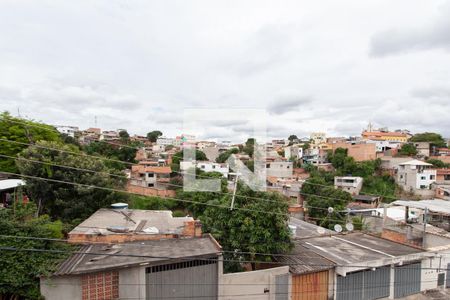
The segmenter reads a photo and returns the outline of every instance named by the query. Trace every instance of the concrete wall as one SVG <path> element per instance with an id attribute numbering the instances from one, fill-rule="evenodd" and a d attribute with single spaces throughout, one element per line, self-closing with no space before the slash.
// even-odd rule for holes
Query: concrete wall
<path id="1" fill-rule="evenodd" d="M 123 269 L 119 271 L 119 295 L 120 299 L 145 299 L 146 295 L 145 276 L 145 266 L 139 267 Z"/>
<path id="2" fill-rule="evenodd" d="M 220 277 L 219 299 L 222 300 L 242 299 L 255 300 L 275 300 L 275 276 L 278 275 L 289 274 L 289 267 L 287 266 L 255 271 L 235 273 L 225 274 Z M 267 293 L 263 293 L 266 289 Z"/>
<path id="3" fill-rule="evenodd" d="M 58 300 L 62 299 L 81 300 L 82 298 L 81 276 L 57 276 L 49 278 L 41 278 L 40 283 L 40 289 L 41 293 L 45 298 L 47 300 Z"/>

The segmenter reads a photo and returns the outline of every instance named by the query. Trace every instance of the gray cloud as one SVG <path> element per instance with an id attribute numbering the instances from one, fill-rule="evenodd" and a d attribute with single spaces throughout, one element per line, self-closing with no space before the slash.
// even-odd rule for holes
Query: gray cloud
<path id="1" fill-rule="evenodd" d="M 304 108 L 312 102 L 312 98 L 308 96 L 289 96 L 287 97 L 282 97 L 268 106 L 268 109 L 269 113 L 278 115 L 286 113 L 291 111 L 295 111 Z"/>
<path id="2" fill-rule="evenodd" d="M 358 0 L 349 0 L 344 3 L 329 0 L 325 11 L 323 5 L 313 1 L 263 2 L 252 0 L 233 3 L 201 0 L 190 3 L 179 1 L 160 2 L 156 1 L 132 2 L 99 0 L 95 3 L 62 1 L 44 5 L 36 1 L 0 1 L 0 111 L 7 110 L 14 114 L 19 106 L 21 114 L 53 124 L 75 125 L 84 128 L 94 126 L 95 116 L 103 129 L 127 128 L 130 133 L 146 134 L 149 130 L 160 129 L 167 137 L 179 135 L 183 129 L 183 113 L 185 108 L 267 109 L 268 134 L 270 138 L 286 137 L 290 134 L 305 136 L 314 131 L 324 131 L 331 135 L 346 135 L 360 132 L 361 126 L 370 122 L 393 128 L 407 128 L 414 132 L 430 130 L 450 137 L 450 125 L 446 114 L 450 109 L 447 93 L 450 74 L 450 61 L 446 51 L 425 51 L 399 59 L 374 60 L 367 56 L 368 37 L 372 37 L 371 52 L 375 57 L 419 49 L 449 49 L 450 8 L 435 2 L 378 0 L 377 5 L 369 6 Z M 194 135 L 242 141 L 252 134 L 252 126 L 241 121 L 223 120 L 218 113 L 215 120 L 204 123 Z"/>
<path id="3" fill-rule="evenodd" d="M 370 43 L 370 55 L 376 57 L 381 57 L 400 53 L 439 48 L 450 50 L 450 4 L 441 6 L 439 13 L 431 24 L 428 24 L 421 27 L 401 28 L 390 29 L 390 30 L 379 32 L 372 37 Z"/>

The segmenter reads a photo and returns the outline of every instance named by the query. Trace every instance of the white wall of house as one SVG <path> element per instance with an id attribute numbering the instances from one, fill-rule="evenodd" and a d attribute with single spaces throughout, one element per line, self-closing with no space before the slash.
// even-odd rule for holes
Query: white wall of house
<path id="1" fill-rule="evenodd" d="M 223 177 L 227 178 L 229 173 L 229 168 L 228 164 L 223 164 L 212 162 L 206 162 L 202 161 L 196 163 L 197 168 L 201 169 L 202 171 L 209 172 L 218 172 L 222 174 L 224 176 Z"/>
<path id="2" fill-rule="evenodd" d="M 82 298 L 81 276 L 54 276 L 50 278 L 41 278 L 40 283 L 40 289 L 41 293 L 45 298 L 47 300 L 60 300 L 63 294 L 65 299 L 81 300 Z"/>
<path id="3" fill-rule="evenodd" d="M 352 194 L 359 194 L 360 190 L 362 189 L 363 179 L 362 177 L 342 177 L 336 176 L 334 179 L 334 184 L 335 188 L 343 190 L 348 192 Z"/>
<path id="4" fill-rule="evenodd" d="M 170 145 L 174 145 L 175 143 L 175 139 L 173 138 L 172 138 L 161 137 L 157 138 L 156 144 L 159 145 L 167 146 Z"/>
<path id="5" fill-rule="evenodd" d="M 293 167 L 293 163 L 291 162 L 279 161 L 280 162 L 274 161 L 276 162 L 267 162 L 266 165 L 266 172 L 267 176 L 277 177 L 284 178 L 292 177 Z"/>
<path id="6" fill-rule="evenodd" d="M 428 169 L 430 170 L 425 170 L 421 173 L 417 173 L 416 176 L 417 176 L 416 183 L 416 189 L 429 189 L 431 184 L 435 182 L 436 182 L 436 175 L 437 171 L 433 169 Z"/>
<path id="7" fill-rule="evenodd" d="M 221 295 L 218 300 L 232 300 L 237 299 L 260 300 L 275 300 L 275 276 L 280 275 L 289 274 L 289 267 L 287 266 L 255 271 L 234 273 L 225 274 L 221 277 L 219 295 Z M 289 294 L 286 299 L 290 299 L 291 287 L 289 283 Z M 288 281 L 291 281 L 290 277 Z M 247 295 L 245 297 L 241 295 Z"/>

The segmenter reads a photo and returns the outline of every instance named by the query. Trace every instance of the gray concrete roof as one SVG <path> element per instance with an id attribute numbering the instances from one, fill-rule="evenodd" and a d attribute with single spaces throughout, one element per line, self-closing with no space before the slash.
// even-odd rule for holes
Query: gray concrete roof
<path id="1" fill-rule="evenodd" d="M 313 251 L 303 246 L 298 240 L 294 242 L 294 248 L 288 255 L 284 255 L 274 256 L 274 259 L 279 262 L 284 264 L 289 265 L 289 271 L 294 274 L 303 274 L 322 271 L 327 270 L 334 268 L 335 264 L 329 260 L 319 255 Z"/>
<path id="2" fill-rule="evenodd" d="M 292 217 L 291 217 L 289 221 L 289 225 L 293 225 L 297 227 L 295 235 L 295 238 L 304 238 L 321 236 L 326 235 L 330 235 L 337 234 L 337 233 L 333 231 L 323 227 L 318 226 L 296 218 Z"/>
<path id="3" fill-rule="evenodd" d="M 157 228 L 160 234 L 168 233 L 181 234 L 184 227 L 184 222 L 193 220 L 193 217 L 173 217 L 171 211 L 145 210 L 139 210 L 129 209 L 125 210 L 109 209 L 102 208 L 98 210 L 88 218 L 72 230 L 69 234 L 113 234 L 115 233 L 106 229 L 110 227 L 120 227 L 127 228 L 129 232 L 138 229 L 141 231 L 151 227 Z"/>
<path id="4" fill-rule="evenodd" d="M 447 214 L 450 214 L 450 201 L 440 200 L 441 199 L 436 199 L 434 200 L 422 200 L 418 201 L 400 200 L 395 201 L 391 203 L 392 205 L 405 206 L 421 209 L 429 208 L 427 209 L 432 212 Z"/>
<path id="5" fill-rule="evenodd" d="M 208 235 L 201 238 L 185 238 L 145 241 L 133 243 L 113 244 L 92 244 L 83 246 L 73 255 L 60 264 L 54 275 L 71 275 L 88 273 L 106 270 L 130 267 L 143 264 L 154 265 L 170 261 L 171 263 L 184 260 L 188 258 L 203 257 L 214 257 L 221 252 L 221 248 L 211 236 Z"/>
<path id="6" fill-rule="evenodd" d="M 341 266 L 350 265 L 361 265 L 368 262 L 399 257 L 405 255 L 414 254 L 424 252 L 422 250 L 366 234 L 356 232 L 344 235 L 319 237 L 308 239 L 300 240 L 301 245 L 337 264 Z"/>

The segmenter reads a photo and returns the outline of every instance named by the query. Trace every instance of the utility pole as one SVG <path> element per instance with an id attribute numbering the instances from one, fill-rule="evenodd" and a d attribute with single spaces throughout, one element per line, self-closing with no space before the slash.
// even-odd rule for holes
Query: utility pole
<path id="1" fill-rule="evenodd" d="M 235 173 L 236 177 L 235 175 L 234 187 L 233 192 L 232 199 L 230 207 L 230 210 L 233 210 L 234 208 L 235 199 L 237 190 L 238 178 L 240 174 L 239 173 Z"/>
<path id="2" fill-rule="evenodd" d="M 428 218 L 428 209 L 429 208 L 425 207 L 424 214 L 424 219 L 423 221 L 424 225 L 423 234 L 422 247 L 425 248 L 426 236 L 427 216 Z"/>

